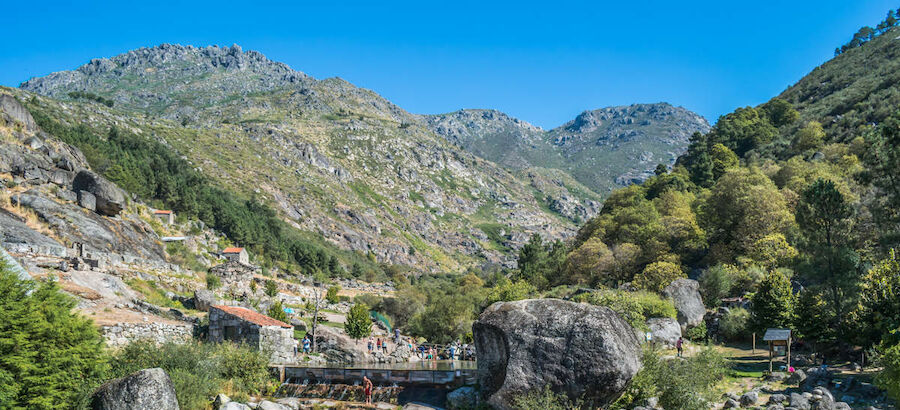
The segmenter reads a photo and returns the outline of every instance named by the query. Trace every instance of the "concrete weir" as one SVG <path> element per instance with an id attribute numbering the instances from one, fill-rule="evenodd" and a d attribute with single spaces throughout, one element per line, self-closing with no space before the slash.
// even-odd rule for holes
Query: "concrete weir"
<path id="1" fill-rule="evenodd" d="M 449 367 L 445 364 L 434 369 L 401 367 L 356 367 L 352 366 L 344 367 L 318 367 L 295 365 L 278 365 L 270 367 L 282 383 L 289 383 L 296 384 L 305 381 L 309 383 L 325 383 L 358 384 L 362 382 L 364 376 L 369 378 L 374 384 L 406 386 L 455 386 L 476 383 L 477 369 L 473 364 L 464 363 Z"/>

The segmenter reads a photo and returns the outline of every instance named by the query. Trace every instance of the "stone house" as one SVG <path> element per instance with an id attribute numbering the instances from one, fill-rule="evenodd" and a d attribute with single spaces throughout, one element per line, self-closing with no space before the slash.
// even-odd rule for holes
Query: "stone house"
<path id="1" fill-rule="evenodd" d="M 219 305 L 214 305 L 209 308 L 209 317 L 208 340 L 212 342 L 218 342 L 229 341 L 239 343 L 243 343 L 270 354 L 271 362 L 281 364 L 295 362 L 294 352 L 295 342 L 292 326 L 247 308 Z"/>
<path id="2" fill-rule="evenodd" d="M 222 254 L 225 259 L 229 261 L 238 262 L 249 266 L 249 255 L 245 249 L 241 247 L 230 247 L 223 250 Z"/>
<path id="3" fill-rule="evenodd" d="M 174 224 L 175 220 L 175 215 L 173 211 L 169 210 L 154 210 L 153 213 L 155 218 L 159 220 L 165 225 L 169 225 Z"/>

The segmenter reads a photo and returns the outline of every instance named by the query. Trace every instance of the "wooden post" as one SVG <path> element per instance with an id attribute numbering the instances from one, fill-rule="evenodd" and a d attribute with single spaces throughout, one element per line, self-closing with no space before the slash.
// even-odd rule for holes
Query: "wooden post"
<path id="1" fill-rule="evenodd" d="M 769 373 L 771 373 L 773 369 L 773 356 L 774 356 L 772 340 L 768 342 L 769 352 Z"/>
<path id="2" fill-rule="evenodd" d="M 752 354 L 755 355 L 756 335 L 755 331 L 752 335 Z"/>
<path id="3" fill-rule="evenodd" d="M 789 370 L 791 366 L 791 338 L 789 335 L 787 342 L 786 353 L 787 351 L 787 370 Z"/>

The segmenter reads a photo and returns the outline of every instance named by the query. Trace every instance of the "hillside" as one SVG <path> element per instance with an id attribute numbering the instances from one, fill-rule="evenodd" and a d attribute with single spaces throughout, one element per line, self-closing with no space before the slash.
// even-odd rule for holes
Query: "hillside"
<path id="1" fill-rule="evenodd" d="M 657 164 L 671 165 L 687 146 L 689 138 L 694 132 L 708 132 L 709 126 L 704 118 L 681 107 L 675 107 L 665 103 L 657 103 L 603 108 L 581 113 L 574 119 L 554 129 L 547 131 L 495 110 L 462 110 L 447 114 L 422 116 L 429 128 L 449 141 L 479 156 L 515 170 L 536 167 L 557 169 L 570 174 L 579 182 L 604 195 L 616 187 L 642 181 L 651 175 Z"/>
<path id="2" fill-rule="evenodd" d="M 790 102 L 799 111 L 802 122 L 813 120 L 821 122 L 828 136 L 837 141 L 848 141 L 864 126 L 880 123 L 900 107 L 900 28 L 893 28 L 858 47 L 852 48 L 821 65 L 783 92 L 778 97 Z"/>
<path id="3" fill-rule="evenodd" d="M 193 168 L 222 187 L 271 205 L 296 228 L 322 237 L 329 242 L 364 255 L 370 253 L 380 262 L 416 266 L 432 271 L 451 270 L 477 263 L 514 264 L 509 252 L 523 244 L 531 232 L 562 239 L 574 233 L 574 221 L 591 217 L 597 208 L 590 190 L 567 189 L 563 185 L 534 183 L 449 144 L 422 126 L 419 119 L 374 93 L 338 79 L 317 80 L 238 46 L 200 48 L 165 45 L 136 50 L 108 59 L 96 59 L 73 71 L 60 72 L 25 82 L 15 93 L 36 116 L 70 126 L 83 125 L 102 138 L 112 129 L 159 142 L 189 162 Z M 182 201 L 156 191 L 145 194 L 176 210 Z M 562 213 L 551 210 L 553 202 L 561 202 L 583 211 Z M 541 192 L 541 187 L 553 185 L 552 192 Z"/>

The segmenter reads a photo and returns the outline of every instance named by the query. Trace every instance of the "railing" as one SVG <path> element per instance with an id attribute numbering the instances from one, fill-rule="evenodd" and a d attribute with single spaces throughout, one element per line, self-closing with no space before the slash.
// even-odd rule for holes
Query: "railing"
<path id="1" fill-rule="evenodd" d="M 393 385 L 458 385 L 475 384 L 477 377 L 477 369 L 453 369 L 449 370 L 381 369 L 347 368 L 327 368 L 292 366 L 287 365 L 274 367 L 281 382 L 300 384 L 301 382 L 316 383 L 337 383 L 350 384 L 361 383 L 364 377 L 369 378 L 374 384 Z"/>

